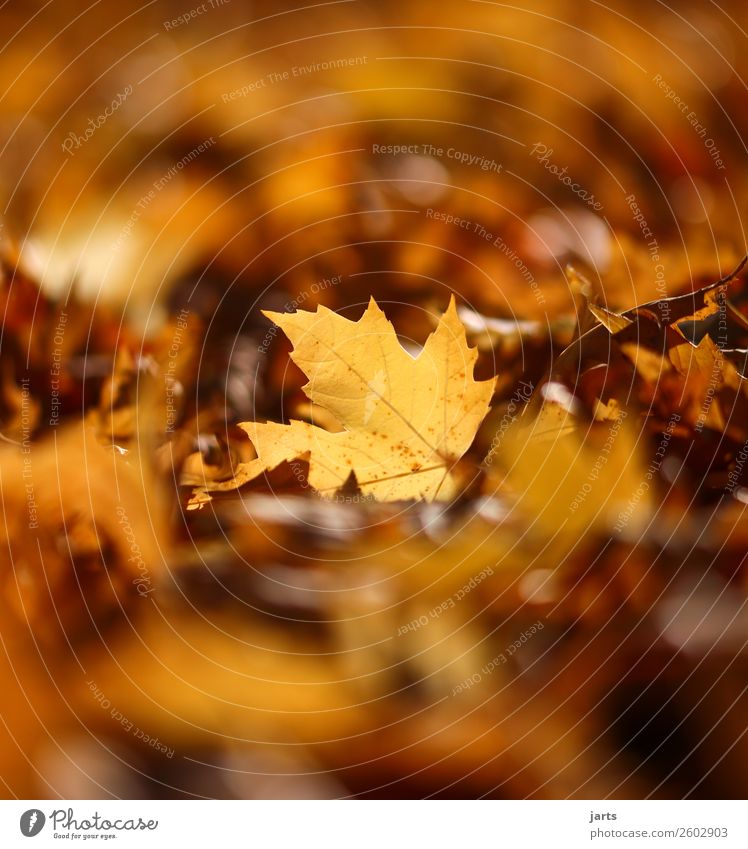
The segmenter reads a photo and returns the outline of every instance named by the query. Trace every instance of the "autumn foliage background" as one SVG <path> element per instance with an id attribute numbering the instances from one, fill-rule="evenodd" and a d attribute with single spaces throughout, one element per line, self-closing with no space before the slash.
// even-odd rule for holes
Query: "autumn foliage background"
<path id="1" fill-rule="evenodd" d="M 315 6 L 228 2 L 186 7 L 170 2 L 79 5 L 55 0 L 37 11 L 14 3 L 0 9 L 2 254 L 0 614 L 0 774 L 4 796 L 29 798 L 182 797 L 742 797 L 746 792 L 746 506 L 748 301 L 740 262 L 746 251 L 745 11 L 743 4 L 542 2 L 513 7 L 489 2 L 336 2 Z M 329 422 L 307 397 L 287 339 L 261 313 L 326 307 L 357 320 L 373 295 L 411 352 L 423 345 L 453 296 L 476 360 L 475 379 L 497 378 L 492 407 L 459 467 L 462 489 L 447 502 L 372 502 L 350 481 L 329 501 L 314 494 L 303 456 L 237 488 L 215 490 L 255 455 L 240 422 Z"/>

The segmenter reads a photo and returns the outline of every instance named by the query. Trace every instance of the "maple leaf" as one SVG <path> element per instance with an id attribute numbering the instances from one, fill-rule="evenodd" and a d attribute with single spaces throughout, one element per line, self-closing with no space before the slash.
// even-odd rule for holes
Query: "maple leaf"
<path id="1" fill-rule="evenodd" d="M 303 390 L 310 400 L 333 416 L 344 428 L 336 433 L 300 420 L 288 424 L 249 422 L 240 424 L 253 442 L 258 458 L 240 466 L 234 479 L 223 484 L 210 484 L 193 498 L 194 507 L 204 503 L 207 490 L 230 489 L 286 462 L 305 457 L 309 462 L 308 483 L 323 496 L 331 496 L 344 485 L 353 471 L 361 494 L 385 501 L 421 498 L 427 501 L 452 499 L 460 488 L 453 467 L 471 445 L 479 425 L 488 411 L 496 379 L 476 381 L 472 372 L 478 353 L 467 345 L 465 330 L 458 317 L 454 297 L 417 357 L 413 357 L 400 345 L 393 326 L 372 297 L 362 317 L 354 322 L 320 305 L 316 312 L 264 313 L 281 327 L 294 345 L 291 357 L 309 379 Z"/>

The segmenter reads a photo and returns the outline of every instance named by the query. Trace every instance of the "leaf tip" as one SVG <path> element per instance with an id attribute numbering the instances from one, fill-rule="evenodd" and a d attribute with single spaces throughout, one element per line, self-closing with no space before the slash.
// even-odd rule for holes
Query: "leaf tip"
<path id="1" fill-rule="evenodd" d="M 261 310 L 262 315 L 263 315 L 273 322 L 273 323 L 278 324 L 277 319 L 286 314 L 280 312 L 268 310 Z"/>

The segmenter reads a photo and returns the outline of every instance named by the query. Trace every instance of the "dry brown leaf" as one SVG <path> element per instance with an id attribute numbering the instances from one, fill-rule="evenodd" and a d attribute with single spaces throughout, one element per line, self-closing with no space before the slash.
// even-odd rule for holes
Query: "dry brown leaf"
<path id="1" fill-rule="evenodd" d="M 632 324 L 632 320 L 623 315 L 612 312 L 601 306 L 589 304 L 588 308 L 598 321 L 606 327 L 610 333 L 615 333 L 627 327 Z"/>

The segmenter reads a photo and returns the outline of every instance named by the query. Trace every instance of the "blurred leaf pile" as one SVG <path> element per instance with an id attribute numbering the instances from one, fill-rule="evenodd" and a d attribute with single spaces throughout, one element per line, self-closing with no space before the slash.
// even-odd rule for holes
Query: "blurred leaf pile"
<path id="1" fill-rule="evenodd" d="M 93 5 L 76 17 L 59 1 L 34 16 L 19 5 L 2 8 L 8 38 L 0 62 L 7 85 L 0 103 L 0 175 L 3 191 L 0 370 L 0 603 L 1 775 L 7 796 L 142 797 L 535 796 L 539 797 L 744 796 L 746 710 L 748 434 L 748 297 L 742 264 L 748 173 L 745 168 L 745 45 L 732 19 L 694 2 L 673 10 L 545 0 L 518 8 L 480 2 L 447 4 L 435 19 L 432 3 L 357 2 L 253 11 L 235 2 L 218 5 L 196 23 L 169 25 L 184 9 L 176 3 Z M 333 431 L 328 411 L 308 399 L 288 342 L 261 314 L 327 308 L 356 321 L 373 295 L 411 354 L 423 349 L 453 295 L 470 347 L 476 349 L 475 380 L 496 382 L 491 408 L 461 461 L 460 484 L 445 503 L 371 501 L 345 485 L 327 502 L 309 488 L 309 459 L 292 459 L 191 511 L 194 487 L 218 490 L 256 456 L 239 422 L 298 420 Z M 674 92 L 719 146 L 718 158 L 669 92 Z M 562 169 L 599 202 L 597 211 L 557 175 Z M 86 139 L 85 128 L 119 96 L 119 105 Z"/>

